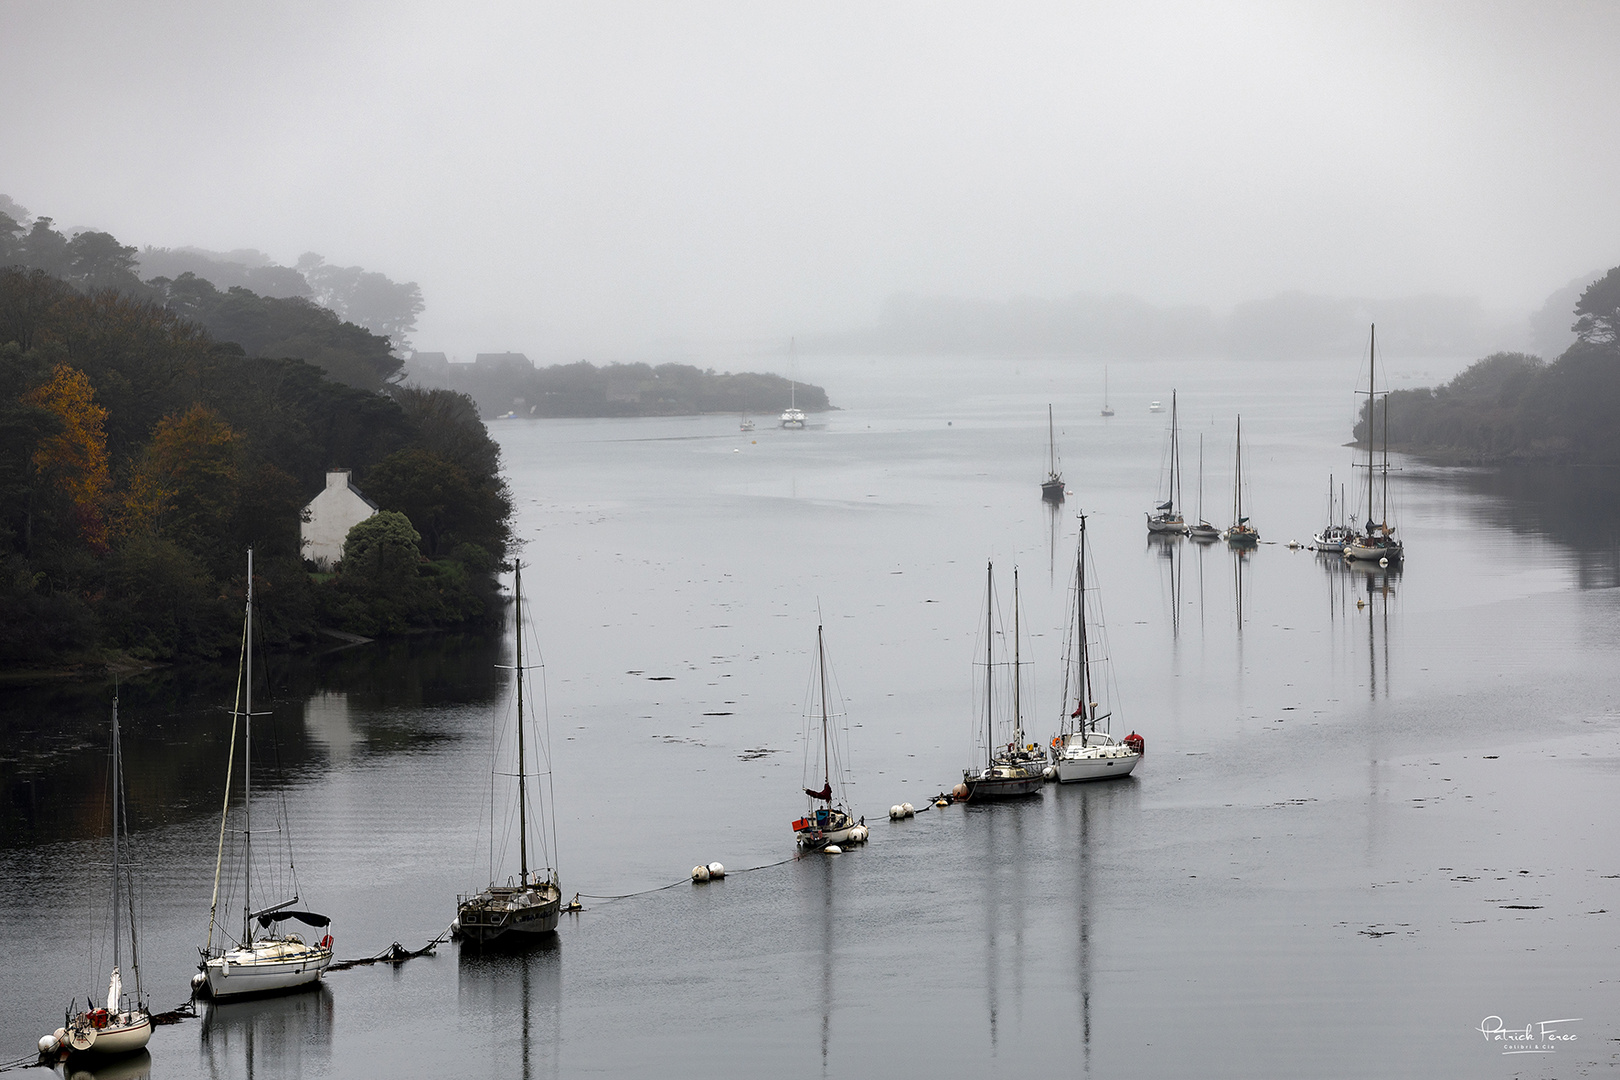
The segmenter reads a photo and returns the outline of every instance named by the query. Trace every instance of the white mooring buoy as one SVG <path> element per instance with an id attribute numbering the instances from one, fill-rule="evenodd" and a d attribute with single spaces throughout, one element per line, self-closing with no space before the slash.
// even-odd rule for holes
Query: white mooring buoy
<path id="1" fill-rule="evenodd" d="M 822 849 L 824 853 L 831 854 L 842 854 L 842 848 L 836 845 L 827 845 Z"/>
<path id="2" fill-rule="evenodd" d="M 711 881 L 725 878 L 725 869 L 720 862 L 711 862 L 707 867 Z"/>
<path id="3" fill-rule="evenodd" d="M 45 1055 L 53 1053 L 59 1047 L 59 1042 L 55 1035 L 48 1034 L 39 1038 L 38 1045 L 40 1054 Z"/>
<path id="4" fill-rule="evenodd" d="M 710 879 L 710 871 L 707 865 L 699 864 L 692 869 L 691 874 L 691 878 L 693 882 L 698 883 L 708 882 Z"/>

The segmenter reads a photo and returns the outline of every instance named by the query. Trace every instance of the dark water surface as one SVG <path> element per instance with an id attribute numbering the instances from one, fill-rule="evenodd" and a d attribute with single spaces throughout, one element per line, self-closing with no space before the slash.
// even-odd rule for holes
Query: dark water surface
<path id="1" fill-rule="evenodd" d="M 738 432 L 736 417 L 496 423 L 526 540 L 525 592 L 544 658 L 563 890 L 604 897 L 658 888 L 715 859 L 735 872 L 724 881 L 587 904 L 550 945 L 515 957 L 460 953 L 332 973 L 318 993 L 215 1008 L 152 1039 L 151 1076 L 939 1076 L 1035 1069 L 1084 1076 L 1572 1076 L 1620 1061 L 1620 841 L 1612 824 L 1620 775 L 1620 618 L 1616 515 L 1568 475 L 1487 475 L 1404 465 L 1394 503 L 1410 555 L 1405 571 L 1355 570 L 1284 544 L 1322 526 L 1329 472 L 1349 485 L 1356 368 L 1206 364 L 1113 366 L 1113 420 L 1100 418 L 1100 366 L 1022 361 L 834 363 L 813 374 L 845 408 L 797 431 Z M 405 642 L 269 663 L 277 778 L 265 777 L 266 803 L 285 804 L 306 903 L 331 914 L 340 957 L 430 940 L 453 916 L 455 895 L 487 879 L 490 726 L 508 710 L 508 635 Z M 63 686 L 5 694 L 0 807 L 0 1059 L 26 1054 L 72 995 L 104 990 L 106 686 Z M 890 824 L 886 807 L 947 789 L 972 758 L 974 669 L 985 560 L 1022 571 L 1028 728 L 1044 744 L 1061 714 L 1059 658 L 1078 510 L 1088 518 L 1123 726 L 1146 736 L 1148 756 L 1130 781 L 1047 791 L 1019 805 L 936 809 Z M 159 1008 L 182 1000 L 206 926 L 226 750 L 230 675 L 163 673 L 121 689 L 145 982 Z M 802 810 L 800 743 L 819 607 L 847 713 L 854 802 L 875 828 L 865 850 L 793 860 L 789 821 Z M 1180 388 L 1189 516 L 1197 510 L 1198 438 L 1203 435 L 1205 517 L 1230 523 L 1233 415 L 1244 416 L 1246 507 L 1267 543 L 1251 555 L 1145 539 L 1144 513 L 1156 501 L 1167 417 L 1146 411 Z M 1070 499 L 1056 514 L 1041 505 L 1047 401 L 1055 405 Z M 1561 1036 L 1522 1046 L 1481 1034 L 1492 1016 L 1505 1030 L 1557 1019 Z M 1433 384 L 1452 369 L 1412 363 L 1394 385 Z"/>

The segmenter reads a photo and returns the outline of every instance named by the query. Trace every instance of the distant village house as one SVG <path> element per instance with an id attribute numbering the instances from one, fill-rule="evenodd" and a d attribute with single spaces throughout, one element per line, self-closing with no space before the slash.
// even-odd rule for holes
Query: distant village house
<path id="1" fill-rule="evenodd" d="M 360 492 L 350 481 L 350 469 L 330 470 L 326 475 L 326 487 L 305 507 L 301 529 L 302 551 L 304 557 L 313 561 L 320 570 L 328 571 L 341 561 L 345 541 L 350 528 L 378 512 L 379 507 Z"/>

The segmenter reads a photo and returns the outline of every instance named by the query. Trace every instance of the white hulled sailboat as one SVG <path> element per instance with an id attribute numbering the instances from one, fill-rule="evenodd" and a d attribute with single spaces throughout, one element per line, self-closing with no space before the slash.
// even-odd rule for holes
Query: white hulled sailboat
<path id="1" fill-rule="evenodd" d="M 1099 713 L 1098 692 L 1092 672 L 1094 661 L 1087 620 L 1086 517 L 1081 514 L 1075 577 L 1073 617 L 1069 626 L 1070 642 L 1066 650 L 1062 707 L 1065 711 L 1058 735 L 1051 741 L 1051 756 L 1059 782 L 1075 782 L 1128 776 L 1140 761 L 1146 744 L 1135 732 L 1118 742 L 1110 735 L 1111 710 Z M 1067 702 L 1076 701 L 1071 712 Z"/>
<path id="2" fill-rule="evenodd" d="M 243 731 L 243 917 L 241 937 L 228 945 L 223 926 L 217 919 L 220 880 L 230 801 L 230 767 L 228 763 L 225 800 L 207 942 L 201 949 L 200 974 L 192 979 L 195 990 L 205 987 L 213 999 L 279 992 L 315 984 L 333 959 L 332 938 L 328 932 L 316 943 L 309 943 L 295 931 L 270 932 L 273 925 L 292 920 L 322 931 L 330 925 L 328 916 L 296 908 L 299 898 L 295 877 L 291 898 L 257 910 L 253 909 L 252 786 L 253 594 L 253 552 L 247 551 L 247 590 L 242 659 L 238 685 L 240 712 L 233 710 L 232 757 L 238 720 Z"/>
<path id="3" fill-rule="evenodd" d="M 1180 501 L 1180 474 L 1179 441 L 1176 391 L 1173 390 L 1169 442 L 1169 468 L 1167 476 L 1166 500 L 1147 516 L 1148 533 L 1186 535 L 1189 529 L 1177 506 Z"/>
<path id="4" fill-rule="evenodd" d="M 841 757 L 839 741 L 831 721 L 829 706 L 829 682 L 822 626 L 818 625 L 815 685 L 819 693 L 819 730 L 806 730 L 806 761 L 805 784 L 812 782 L 814 774 L 819 771 L 824 785 L 818 790 L 802 787 L 811 804 L 805 816 L 793 821 L 797 845 L 810 851 L 866 839 L 866 828 L 852 813 L 844 796 L 845 768 Z"/>

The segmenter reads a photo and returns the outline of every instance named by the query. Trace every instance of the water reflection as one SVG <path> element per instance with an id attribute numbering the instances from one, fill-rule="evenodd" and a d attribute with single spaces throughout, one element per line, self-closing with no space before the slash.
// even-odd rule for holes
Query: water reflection
<path id="1" fill-rule="evenodd" d="M 461 1016 L 473 1029 L 484 1028 L 483 1041 L 491 1051 L 489 1074 L 499 1076 L 519 1076 L 524 1079 L 559 1076 L 562 1026 L 561 942 L 559 934 L 547 934 L 517 950 L 459 948 L 458 1003 Z"/>
<path id="2" fill-rule="evenodd" d="M 808 856 L 810 874 L 797 876 L 796 880 L 808 885 L 804 895 L 807 912 L 803 925 L 817 927 L 819 936 L 820 1042 L 822 1073 L 827 1076 L 834 994 L 833 983 L 835 953 L 834 876 L 836 858 L 827 856 Z"/>
<path id="3" fill-rule="evenodd" d="M 1026 892 L 1028 877 L 1021 865 L 1027 855 L 1025 817 L 1040 810 L 1044 796 L 1005 803 L 967 804 L 965 808 L 966 846 L 979 854 L 974 864 L 981 869 L 984 889 L 986 1003 L 991 1054 L 997 1054 L 1003 1005 L 1002 984 L 1004 977 L 1010 982 L 1010 1011 L 1015 1020 L 1023 1013 L 1023 994 L 1026 959 L 1024 934 L 1027 927 Z"/>
<path id="4" fill-rule="evenodd" d="M 150 1076 L 152 1060 L 149 1051 L 142 1049 L 134 1053 L 99 1062 L 92 1058 L 84 1061 L 70 1061 L 59 1066 L 55 1071 L 66 1080 L 141 1080 Z"/>
<path id="5" fill-rule="evenodd" d="M 317 983 L 309 990 L 253 1000 L 207 1004 L 203 1015 L 200 1044 L 204 1066 L 211 1077 L 282 1077 L 320 1074 L 329 1071 L 332 1059 L 333 997 L 325 983 Z"/>
<path id="6" fill-rule="evenodd" d="M 1185 540 L 1181 535 L 1148 533 L 1148 550 L 1159 558 L 1164 593 L 1168 596 L 1172 627 L 1172 641 L 1179 641 L 1182 594 L 1182 571 Z"/>
<path id="7" fill-rule="evenodd" d="M 1454 499 L 1457 488 L 1478 497 L 1462 501 L 1468 513 L 1490 528 L 1543 537 L 1571 551 L 1578 587 L 1585 589 L 1620 587 L 1620 470 L 1610 468 L 1541 466 L 1489 469 L 1417 470 L 1411 475 L 1415 490 L 1435 498 Z"/>
<path id="8" fill-rule="evenodd" d="M 1364 561 L 1348 561 L 1333 553 L 1318 553 L 1317 560 L 1329 580 L 1329 615 L 1335 620 L 1359 629 L 1364 619 L 1369 693 L 1373 698 L 1390 696 L 1391 651 L 1390 646 L 1390 610 L 1403 569 L 1402 562 L 1384 566 Z"/>

